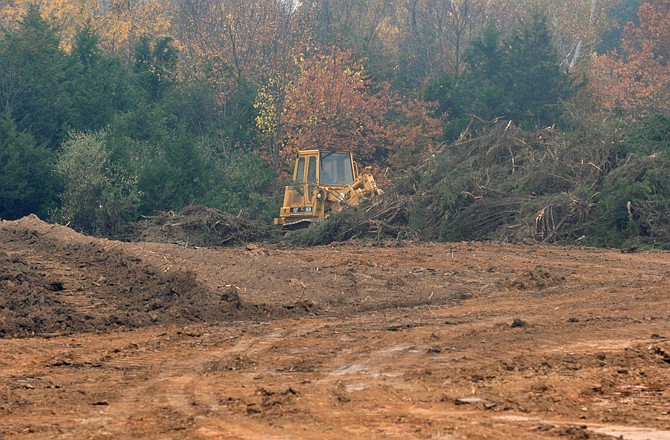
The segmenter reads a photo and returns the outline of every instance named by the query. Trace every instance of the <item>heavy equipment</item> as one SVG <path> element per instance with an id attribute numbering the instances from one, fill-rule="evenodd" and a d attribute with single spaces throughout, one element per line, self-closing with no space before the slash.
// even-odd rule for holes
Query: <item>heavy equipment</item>
<path id="1" fill-rule="evenodd" d="M 341 211 L 344 207 L 358 205 L 364 200 L 373 198 L 383 193 L 377 185 L 369 167 L 365 168 L 363 173 L 359 173 L 359 169 L 351 151 L 323 151 L 314 149 L 299 151 L 295 162 L 292 183 L 285 187 L 283 205 L 280 211 L 280 216 L 274 219 L 274 223 L 280 225 L 284 228 L 293 229 L 309 225 L 312 221 L 326 217 L 332 212 Z"/>

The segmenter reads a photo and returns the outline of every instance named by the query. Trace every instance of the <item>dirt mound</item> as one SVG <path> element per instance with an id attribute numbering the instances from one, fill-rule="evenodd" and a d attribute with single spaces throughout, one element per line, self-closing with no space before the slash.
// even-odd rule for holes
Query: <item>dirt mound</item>
<path id="1" fill-rule="evenodd" d="M 59 281 L 52 281 L 31 271 L 30 265 L 21 259 L 0 251 L 0 337 L 11 336 L 28 336 L 40 333 L 51 332 L 68 326 L 67 321 L 71 320 L 75 313 L 74 309 L 58 299 L 55 293 L 62 290 L 63 286 Z"/>
<path id="2" fill-rule="evenodd" d="M 537 267 L 528 269 L 524 271 L 518 276 L 510 280 L 506 280 L 504 286 L 509 289 L 514 289 L 522 291 L 531 290 L 541 292 L 549 288 L 559 286 L 565 283 L 566 279 L 565 275 L 556 275 L 549 270 L 538 265 Z"/>
<path id="3" fill-rule="evenodd" d="M 199 283 L 192 272 L 181 270 L 161 270 L 115 248 L 115 242 L 82 236 L 66 228 L 47 224 L 33 216 L 14 222 L 1 222 L 0 231 L 0 337 L 22 337 L 40 334 L 104 330 L 122 327 L 135 328 L 153 324 L 181 324 L 206 321 L 212 322 L 251 318 L 262 313 L 257 307 L 243 304 L 235 286 L 228 286 L 220 291 L 210 291 Z"/>
<path id="4" fill-rule="evenodd" d="M 148 217 L 134 225 L 125 238 L 129 241 L 140 241 L 209 247 L 218 246 L 236 246 L 251 242 L 270 241 L 275 238 L 276 231 L 268 224 L 223 212 L 216 209 L 202 206 L 190 206 L 177 213 L 173 212 L 161 212 L 155 216 Z"/>

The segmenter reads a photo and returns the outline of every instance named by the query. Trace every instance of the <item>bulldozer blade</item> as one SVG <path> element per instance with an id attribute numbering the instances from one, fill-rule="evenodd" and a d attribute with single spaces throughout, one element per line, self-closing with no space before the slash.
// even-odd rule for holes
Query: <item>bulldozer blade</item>
<path id="1" fill-rule="evenodd" d="M 281 229 L 284 230 L 293 230 L 302 229 L 310 226 L 313 221 L 313 219 L 302 219 L 300 220 L 283 224 Z"/>

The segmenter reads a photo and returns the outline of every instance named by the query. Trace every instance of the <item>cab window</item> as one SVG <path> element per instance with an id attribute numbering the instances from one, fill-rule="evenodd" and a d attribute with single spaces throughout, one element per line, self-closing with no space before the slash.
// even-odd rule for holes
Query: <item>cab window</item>
<path id="1" fill-rule="evenodd" d="M 309 158 L 308 167 L 307 182 L 315 184 L 316 182 L 316 173 L 317 169 L 316 164 L 316 156 L 310 156 Z"/>
<path id="2" fill-rule="evenodd" d="M 298 183 L 303 183 L 304 179 L 305 158 L 304 157 L 300 157 L 298 161 L 296 174 L 295 178 L 295 182 Z"/>
<path id="3" fill-rule="evenodd" d="M 321 160 L 321 184 L 326 185 L 336 185 L 341 186 L 353 184 L 353 173 L 351 161 L 351 157 L 348 153 L 328 152 L 326 153 L 322 153 Z"/>

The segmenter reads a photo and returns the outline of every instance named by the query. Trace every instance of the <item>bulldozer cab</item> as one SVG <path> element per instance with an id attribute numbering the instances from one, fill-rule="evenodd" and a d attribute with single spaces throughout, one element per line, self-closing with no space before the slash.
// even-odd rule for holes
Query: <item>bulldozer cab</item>
<path id="1" fill-rule="evenodd" d="M 324 152 L 320 154 L 319 163 L 320 164 L 319 183 L 325 186 L 344 186 L 351 185 L 356 178 L 357 171 L 353 160 L 350 153 L 334 152 Z"/>
<path id="2" fill-rule="evenodd" d="M 358 168 L 350 151 L 335 151 L 305 150 L 299 152 L 294 168 L 292 184 L 285 188 L 283 205 L 280 211 L 280 217 L 274 220 L 275 224 L 286 225 L 309 222 L 317 218 L 322 218 L 332 209 L 334 204 L 339 198 L 344 196 L 340 191 L 352 185 L 358 177 Z"/>
<path id="3" fill-rule="evenodd" d="M 329 186 L 344 186 L 351 185 L 357 177 L 357 168 L 350 152 L 328 152 L 317 150 L 306 150 L 300 152 L 294 168 L 293 181 L 296 184 L 307 184 Z"/>

